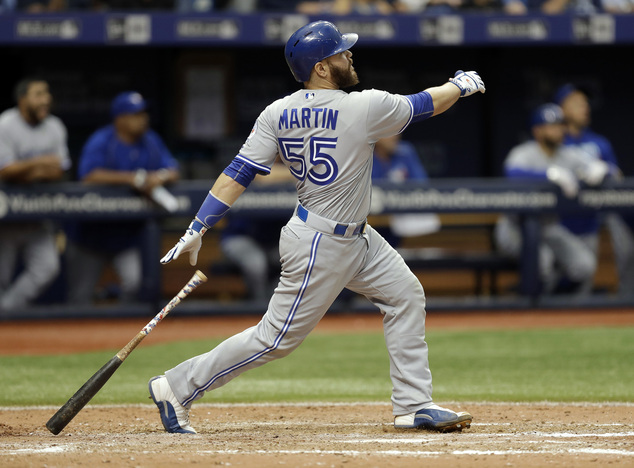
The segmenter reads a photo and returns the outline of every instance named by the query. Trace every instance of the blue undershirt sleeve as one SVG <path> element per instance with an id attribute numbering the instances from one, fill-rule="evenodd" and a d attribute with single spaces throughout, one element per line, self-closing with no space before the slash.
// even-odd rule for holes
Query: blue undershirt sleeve
<path id="1" fill-rule="evenodd" d="M 418 122 L 426 119 L 432 116 L 434 111 L 434 108 L 432 96 L 426 91 L 423 91 L 418 93 L 404 96 L 411 102 L 413 109 L 413 113 L 412 122 Z"/>
<path id="2" fill-rule="evenodd" d="M 241 160 L 234 158 L 232 162 L 226 167 L 223 173 L 237 182 L 246 188 L 253 180 L 258 173 L 258 169 L 257 169 Z"/>

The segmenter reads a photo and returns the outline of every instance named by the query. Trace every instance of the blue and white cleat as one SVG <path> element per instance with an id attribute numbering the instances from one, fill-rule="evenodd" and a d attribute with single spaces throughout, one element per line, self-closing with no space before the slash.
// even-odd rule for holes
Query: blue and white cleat
<path id="1" fill-rule="evenodd" d="M 415 413 L 395 417 L 393 426 L 397 429 L 428 429 L 440 432 L 445 432 L 462 431 L 463 428 L 469 428 L 473 418 L 468 412 L 461 412 L 457 413 L 451 410 L 434 405 L 430 407 L 420 410 Z"/>
<path id="2" fill-rule="evenodd" d="M 190 426 L 189 417 L 189 408 L 184 407 L 176 398 L 165 376 L 162 375 L 151 378 L 148 384 L 150 394 L 153 401 L 158 407 L 162 423 L 166 431 L 170 433 L 189 433 L 194 434 L 197 432 Z"/>

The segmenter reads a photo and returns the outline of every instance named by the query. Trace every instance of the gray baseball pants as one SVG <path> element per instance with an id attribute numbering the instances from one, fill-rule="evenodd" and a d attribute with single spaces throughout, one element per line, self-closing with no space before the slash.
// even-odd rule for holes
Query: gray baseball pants
<path id="1" fill-rule="evenodd" d="M 239 267 L 249 288 L 249 296 L 255 300 L 264 301 L 269 298 L 273 288 L 269 284 L 269 254 L 266 247 L 262 246 L 254 239 L 246 235 L 235 235 L 221 241 L 221 248 L 224 255 Z M 276 252 L 272 252 L 272 256 Z"/>
<path id="2" fill-rule="evenodd" d="M 185 406 L 202 397 L 204 393 L 219 387 L 246 371 L 287 355 L 297 348 L 318 323 L 344 287 L 365 296 L 379 308 L 383 316 L 384 334 L 390 361 L 390 375 L 393 385 L 392 403 L 394 415 L 409 414 L 431 403 L 432 384 L 428 361 L 428 351 L 425 339 L 425 296 L 421 284 L 396 251 L 371 227 L 367 226 L 364 233 L 343 237 L 317 231 L 294 216 L 282 230 L 280 240 L 280 250 L 282 269 L 280 280 L 262 320 L 256 325 L 228 339 L 209 352 L 190 359 L 169 370 L 165 374 L 172 389 L 179 401 Z"/>
<path id="3" fill-rule="evenodd" d="M 594 276 L 597 266 L 598 237 L 595 233 L 581 236 L 575 235 L 556 221 L 545 218 L 542 224 L 541 233 L 541 241 L 538 249 L 540 278 L 543 284 L 544 293 L 552 293 L 562 275 L 580 284 L 574 294 L 583 295 L 591 294 L 594 281 Z M 495 227 L 495 238 L 498 249 L 513 258 L 519 258 L 521 254 L 522 238 L 520 227 L 511 217 L 501 216 Z"/>
<path id="4" fill-rule="evenodd" d="M 92 304 L 96 287 L 103 273 L 104 268 L 111 262 L 120 280 L 121 293 L 120 302 L 131 302 L 137 299 L 137 295 L 142 283 L 142 262 L 141 253 L 138 248 L 130 248 L 114 254 L 98 251 L 69 242 L 67 248 L 68 303 L 78 305 Z"/>
<path id="5" fill-rule="evenodd" d="M 60 259 L 55 243 L 55 236 L 53 228 L 49 223 L 6 223 L 0 230 L 0 309 L 19 309 L 26 306 L 40 295 L 59 273 L 60 269 Z M 24 267 L 21 273 L 12 281 L 19 255 L 22 255 Z"/>

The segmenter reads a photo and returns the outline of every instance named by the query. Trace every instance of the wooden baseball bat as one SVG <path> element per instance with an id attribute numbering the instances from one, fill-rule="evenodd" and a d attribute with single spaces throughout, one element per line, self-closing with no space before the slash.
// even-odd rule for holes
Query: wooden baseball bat
<path id="1" fill-rule="evenodd" d="M 55 435 L 59 434 L 104 385 L 128 356 L 137 346 L 154 328 L 163 318 L 198 286 L 207 281 L 207 277 L 198 270 L 181 290 L 136 336 L 86 382 L 46 423 L 46 427 Z"/>

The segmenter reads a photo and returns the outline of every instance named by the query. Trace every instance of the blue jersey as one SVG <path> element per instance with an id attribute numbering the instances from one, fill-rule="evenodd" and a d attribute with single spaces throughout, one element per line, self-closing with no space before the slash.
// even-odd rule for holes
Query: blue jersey
<path id="1" fill-rule="evenodd" d="M 109 125 L 98 130 L 88 139 L 82 151 L 79 162 L 78 173 L 79 179 L 83 178 L 95 169 L 103 169 L 125 171 L 134 171 L 141 168 L 152 172 L 161 169 L 176 169 L 178 164 L 161 139 L 154 131 L 148 130 L 140 140 L 133 144 L 126 144 L 118 139 L 113 125 Z M 109 222 L 67 223 L 67 235 L 72 239 L 85 246 L 99 250 L 114 253 L 138 245 L 144 223 L 137 221 L 115 223 Z"/>
<path id="2" fill-rule="evenodd" d="M 168 169 L 176 169 L 178 164 L 161 139 L 154 131 L 148 130 L 138 142 L 131 144 L 126 144 L 118 139 L 113 125 L 109 125 L 98 130 L 91 136 L 83 148 L 79 163 L 78 174 L 80 180 L 95 169 L 104 169 L 126 171 L 134 171 L 140 169 L 155 171 L 163 168 Z"/>
<path id="3" fill-rule="evenodd" d="M 372 180 L 377 181 L 385 181 L 400 182 L 406 180 L 426 180 L 428 176 L 423 166 L 413 145 L 408 142 L 403 141 L 399 142 L 395 151 L 389 160 L 385 160 L 374 155 L 373 157 Z"/>
<path id="4" fill-rule="evenodd" d="M 571 146 L 575 146 L 594 158 L 601 159 L 610 165 L 611 170 L 618 168 L 618 162 L 610 142 L 604 137 L 594 132 L 589 129 L 585 129 L 579 136 L 575 136 L 567 134 L 564 140 L 564 145 Z"/>
<path id="5" fill-rule="evenodd" d="M 372 178 L 373 181 L 400 182 L 408 180 L 427 180 L 428 176 L 413 145 L 410 142 L 400 141 L 388 161 L 379 157 L 374 153 L 373 157 Z M 376 226 L 374 227 L 392 246 L 398 246 L 401 242 L 401 236 L 395 234 L 392 229 L 387 227 Z"/>
<path id="6" fill-rule="evenodd" d="M 610 167 L 610 172 L 614 173 L 618 171 L 618 162 L 613 150 L 612 146 L 606 138 L 588 129 L 584 129 L 579 136 L 575 136 L 568 134 L 564 140 L 564 145 L 575 147 L 580 150 L 592 159 L 600 159 L 607 163 Z M 599 214 L 595 215 L 585 215 L 561 217 L 561 223 L 572 232 L 576 234 L 582 234 L 598 232 L 600 225 Z"/>

